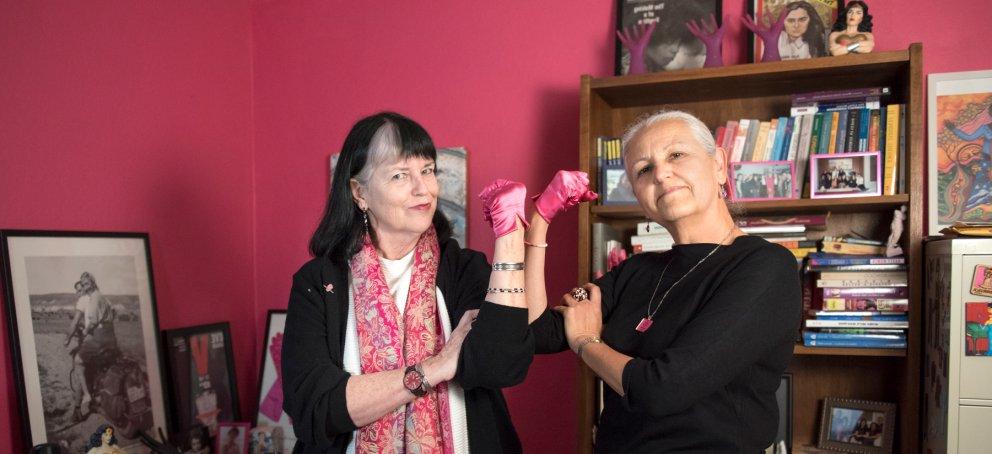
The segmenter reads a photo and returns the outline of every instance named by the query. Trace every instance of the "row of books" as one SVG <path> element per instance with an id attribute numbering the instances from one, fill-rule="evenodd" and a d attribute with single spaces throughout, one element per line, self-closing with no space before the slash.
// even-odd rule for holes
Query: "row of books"
<path id="1" fill-rule="evenodd" d="M 596 148 L 598 185 L 600 196 L 598 200 L 600 204 L 632 204 L 636 203 L 631 186 L 627 178 L 622 158 L 621 139 L 612 137 L 602 136 L 597 138 Z"/>

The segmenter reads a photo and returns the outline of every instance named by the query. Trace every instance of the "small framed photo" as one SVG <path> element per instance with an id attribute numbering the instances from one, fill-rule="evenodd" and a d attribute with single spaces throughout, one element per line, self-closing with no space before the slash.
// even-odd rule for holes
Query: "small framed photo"
<path id="1" fill-rule="evenodd" d="M 218 434 L 215 440 L 215 454 L 249 454 L 249 442 L 250 424 L 242 422 L 220 422 L 218 425 Z"/>
<path id="2" fill-rule="evenodd" d="M 992 70 L 931 74 L 928 77 L 927 131 L 928 143 L 928 227 L 930 235 L 938 235 L 940 230 L 957 222 L 992 222 L 992 195 L 987 188 L 990 183 L 987 166 L 988 158 L 982 154 L 992 143 Z"/>
<path id="3" fill-rule="evenodd" d="M 625 31 L 635 39 L 640 37 L 638 26 L 656 24 L 650 36 L 644 37 L 647 41 L 642 57 L 646 73 L 703 67 L 706 57 L 706 47 L 686 26 L 686 22 L 708 20 L 712 16 L 722 24 L 722 0 L 617 0 L 617 23 L 616 32 L 621 33 Z M 615 75 L 626 75 L 630 71 L 631 55 L 615 32 Z"/>
<path id="4" fill-rule="evenodd" d="M 633 193 L 633 189 L 625 169 L 622 165 L 606 165 L 601 168 L 603 185 L 603 204 L 636 204 L 637 200 Z"/>
<path id="5" fill-rule="evenodd" d="M 810 155 L 810 178 L 811 198 L 829 198 L 875 196 L 881 195 L 881 180 L 882 176 L 880 152 L 864 152 L 862 153 L 850 153 L 815 155 Z"/>
<path id="6" fill-rule="evenodd" d="M 732 162 L 729 167 L 729 177 L 731 184 L 730 196 L 732 201 L 770 200 L 793 199 L 797 197 L 794 162 L 790 161 L 769 161 L 765 162 Z"/>
<path id="7" fill-rule="evenodd" d="M 830 31 L 836 20 L 841 0 L 751 0 L 748 4 L 748 13 L 760 24 L 767 26 L 769 19 L 772 23 L 777 20 L 783 9 L 787 10 L 784 29 L 781 33 L 778 41 L 779 53 L 782 60 L 805 59 L 830 56 L 827 40 Z M 747 34 L 749 46 L 749 62 L 761 61 L 763 54 L 763 42 L 748 31 Z"/>
<path id="8" fill-rule="evenodd" d="M 823 449 L 854 453 L 880 454 L 893 452 L 896 410 L 896 404 L 890 403 L 827 397 L 824 402 L 818 446 Z"/>
<path id="9" fill-rule="evenodd" d="M 224 322 L 213 324 L 168 330 L 164 333 L 169 395 L 172 405 L 173 431 L 183 433 L 197 425 L 204 425 L 212 436 L 216 436 L 219 422 L 235 421 L 240 419 L 232 346 L 229 323 Z"/>
<path id="10" fill-rule="evenodd" d="M 290 418 L 283 409 L 283 395 L 281 391 L 282 382 L 281 377 L 281 355 L 283 334 L 285 327 L 287 312 L 283 310 L 270 310 L 268 314 L 265 335 L 263 342 L 264 346 L 258 397 L 259 407 L 254 420 L 254 426 L 259 427 L 265 426 L 269 428 L 270 432 L 279 434 L 286 446 L 294 446 L 296 438 Z"/>
<path id="11" fill-rule="evenodd" d="M 168 430 L 167 403 L 163 382 L 154 287 L 148 236 L 142 233 L 24 231 L 2 230 L 0 234 L 0 245 L 14 378 L 26 446 L 48 443 L 63 445 L 67 452 L 83 452 L 91 434 L 104 424 L 113 425 L 118 445 L 126 451 L 143 449 L 137 434 L 158 427 Z"/>

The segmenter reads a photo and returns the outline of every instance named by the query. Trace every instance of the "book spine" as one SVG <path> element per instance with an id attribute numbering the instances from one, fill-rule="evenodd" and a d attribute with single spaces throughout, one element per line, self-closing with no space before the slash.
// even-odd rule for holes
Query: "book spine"
<path id="1" fill-rule="evenodd" d="M 827 311 L 839 311 L 862 310 L 870 307 L 874 307 L 881 311 L 908 312 L 908 299 L 872 298 L 824 298 L 822 310 Z"/>
<path id="2" fill-rule="evenodd" d="M 894 195 L 896 190 L 895 177 L 896 167 L 898 159 L 898 139 L 899 129 L 898 125 L 899 117 L 899 104 L 891 104 L 887 106 L 886 145 L 884 160 L 883 195 Z"/>
<path id="3" fill-rule="evenodd" d="M 887 279 L 817 279 L 817 287 L 837 287 L 850 288 L 873 287 L 900 287 L 908 285 L 904 278 L 901 280 L 897 278 Z"/>
<path id="4" fill-rule="evenodd" d="M 821 288 L 821 293 L 824 298 L 873 298 L 877 297 L 890 298 L 908 298 L 908 287 L 879 287 L 877 288 Z"/>
<path id="5" fill-rule="evenodd" d="M 879 147 L 880 121 L 880 110 L 876 109 L 875 110 L 871 110 L 869 132 L 869 142 L 867 151 L 880 151 Z"/>
<path id="6" fill-rule="evenodd" d="M 870 117 L 872 110 L 867 108 L 860 111 L 860 123 L 858 152 L 864 152 L 868 151 L 868 141 L 870 125 Z"/>
<path id="7" fill-rule="evenodd" d="M 908 321 L 860 320 L 830 320 L 806 319 L 806 328 L 893 328 L 903 329 L 908 328 Z"/>
<path id="8" fill-rule="evenodd" d="M 855 257 L 833 258 L 823 258 L 815 257 L 811 259 L 811 265 L 818 266 L 871 265 L 905 264 L 905 257 L 900 257 L 887 258 L 879 257 Z"/>
<path id="9" fill-rule="evenodd" d="M 737 134 L 738 122 L 733 120 L 727 122 L 726 129 L 723 142 L 719 145 L 723 148 L 729 153 L 733 151 L 734 142 L 735 142 Z"/>
<path id="10" fill-rule="evenodd" d="M 798 150 L 803 124 L 804 116 L 798 117 L 790 117 L 788 121 L 788 125 L 787 129 L 788 133 L 788 141 L 785 154 L 787 160 L 795 163 L 796 177 L 797 179 L 796 186 L 800 186 L 800 177 L 803 175 L 799 172 L 799 168 L 797 158 L 799 153 Z"/>
<path id="11" fill-rule="evenodd" d="M 858 321 L 904 321 L 908 322 L 908 314 L 894 315 L 883 315 L 861 316 L 835 315 L 826 314 L 822 315 L 817 314 L 817 320 L 826 320 L 841 321 L 845 320 Z"/>
<path id="12" fill-rule="evenodd" d="M 823 101 L 827 101 L 854 100 L 863 98 L 884 96 L 890 94 L 891 91 L 889 87 L 872 87 L 868 88 L 856 88 L 841 90 L 820 91 L 796 94 L 792 95 L 792 104 L 812 103 Z"/>
<path id="13" fill-rule="evenodd" d="M 749 123 L 748 133 L 746 139 L 743 152 L 742 161 L 753 161 L 755 145 L 761 125 L 760 120 L 752 119 Z"/>
<path id="14" fill-rule="evenodd" d="M 906 341 L 906 334 L 863 334 L 831 333 L 827 333 L 808 331 L 804 333 L 804 339 L 819 340 L 875 340 L 879 341 L 883 340 L 898 341 Z"/>
<path id="15" fill-rule="evenodd" d="M 833 113 L 822 113 L 822 123 L 819 138 L 817 154 L 827 154 L 830 148 L 828 143 L 830 139 L 832 121 L 833 117 Z"/>
<path id="16" fill-rule="evenodd" d="M 906 341 L 880 341 L 854 340 L 811 340 L 804 339 L 804 345 L 808 347 L 833 347 L 856 348 L 906 348 Z"/>
<path id="17" fill-rule="evenodd" d="M 760 122 L 759 130 L 754 147 L 754 151 L 751 160 L 756 162 L 765 161 L 765 145 L 767 141 L 771 125 L 771 122 L 767 121 L 763 122 Z"/>
<path id="18" fill-rule="evenodd" d="M 822 251 L 825 252 L 840 254 L 865 255 L 881 255 L 885 253 L 886 248 L 883 246 L 876 246 L 860 244 L 824 241 L 822 245 Z"/>
<path id="19" fill-rule="evenodd" d="M 840 112 L 832 112 L 828 114 L 831 116 L 831 125 L 827 146 L 828 147 L 827 152 L 829 154 L 834 154 L 838 152 L 837 147 L 837 139 L 839 124 Z"/>
<path id="20" fill-rule="evenodd" d="M 848 116 L 847 132 L 845 138 L 845 146 L 844 150 L 848 152 L 855 152 L 859 151 L 860 126 L 861 122 L 860 118 L 861 110 L 859 109 L 849 111 Z"/>
<path id="21" fill-rule="evenodd" d="M 905 186 L 908 164 L 906 157 L 906 104 L 899 104 L 899 128 L 897 152 L 898 156 L 897 160 L 899 169 L 896 175 L 898 193 L 903 194 L 907 192 Z"/>
<path id="22" fill-rule="evenodd" d="M 750 119 L 741 119 L 738 124 L 738 127 L 736 135 L 734 139 L 733 151 L 731 161 L 734 162 L 738 162 L 743 161 L 743 155 L 749 128 Z"/>

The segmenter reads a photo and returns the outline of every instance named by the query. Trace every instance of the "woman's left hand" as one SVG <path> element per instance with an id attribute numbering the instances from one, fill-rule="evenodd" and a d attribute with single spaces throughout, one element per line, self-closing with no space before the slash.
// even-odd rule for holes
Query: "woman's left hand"
<path id="1" fill-rule="evenodd" d="M 601 293 L 599 287 L 589 282 L 582 286 L 589 294 L 588 298 L 578 302 L 569 292 L 562 297 L 563 304 L 553 308 L 564 316 L 566 338 L 571 349 L 576 352 L 578 342 L 587 337 L 599 337 L 602 329 Z"/>

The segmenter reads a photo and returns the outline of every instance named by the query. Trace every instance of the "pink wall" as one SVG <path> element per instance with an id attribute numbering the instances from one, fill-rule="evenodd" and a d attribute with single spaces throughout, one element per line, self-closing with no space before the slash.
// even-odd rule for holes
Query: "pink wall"
<path id="1" fill-rule="evenodd" d="M 93 6 L 2 1 L 0 32 L 0 218 L 0 228 L 150 231 L 162 329 L 229 319 L 232 323 L 243 413 L 254 412 L 260 336 L 268 308 L 285 308 L 291 274 L 307 259 L 306 243 L 321 210 L 327 183 L 327 155 L 339 148 L 350 125 L 359 117 L 386 108 L 406 113 L 424 124 L 439 145 L 461 145 L 469 148 L 471 195 L 495 177 L 515 178 L 537 191 L 556 169 L 577 166 L 579 74 L 608 75 L 612 69 L 613 1 L 587 2 L 562 1 L 498 3 L 452 1 L 378 4 L 300 0 L 241 1 L 232 4 L 103 2 Z M 879 50 L 901 49 L 916 41 L 924 42 L 925 72 L 942 72 L 992 68 L 992 55 L 978 44 L 992 19 L 992 9 L 985 0 L 960 0 L 936 9 L 930 1 L 872 2 Z M 526 383 L 507 392 L 515 423 L 528 452 L 572 452 L 575 445 L 575 361 L 569 353 L 536 359 Z M 19 425 L 5 322 L 0 329 L 0 352 L 4 359 L 0 382 L 0 432 L 0 452 L 20 452 Z M 561 292 L 575 283 L 575 215 L 570 213 L 553 225 L 549 268 L 555 270 L 549 289 Z M 491 253 L 491 235 L 475 209 L 470 217 L 470 246 Z M 735 19 L 727 32 L 726 61 L 743 62 L 745 38 Z M 740 16 L 744 1 L 725 5 L 725 15 Z"/>
<path id="2" fill-rule="evenodd" d="M 255 391 L 254 343 L 253 300 L 251 105 L 250 9 L 248 3 L 183 1 L 179 2 L 37 2 L 3 1 L 0 11 L 0 157 L 0 227 L 5 228 L 150 232 L 160 326 L 166 328 L 231 320 L 241 395 L 250 409 Z M 25 452 L 20 442 L 21 429 L 9 352 L 5 305 L 0 328 L 0 453 Z"/>

